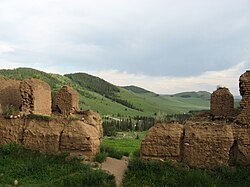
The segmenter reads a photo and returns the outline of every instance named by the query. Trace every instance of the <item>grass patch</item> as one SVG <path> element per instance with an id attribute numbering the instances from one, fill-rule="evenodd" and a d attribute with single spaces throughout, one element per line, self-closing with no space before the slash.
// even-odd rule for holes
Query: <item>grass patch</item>
<path id="1" fill-rule="evenodd" d="M 104 138 L 102 143 L 104 146 L 111 147 L 117 150 L 126 152 L 131 153 L 132 153 L 137 150 L 140 149 L 141 141 L 145 138 L 146 134 L 146 131 L 142 131 L 144 132 L 119 132 L 118 131 L 117 136 L 105 137 Z"/>
<path id="2" fill-rule="evenodd" d="M 29 114 L 25 117 L 28 119 L 33 120 L 33 119 L 43 121 L 52 121 L 53 119 L 53 117 L 51 116 L 41 115 L 33 114 Z"/>
<path id="3" fill-rule="evenodd" d="M 61 187 L 76 186 L 115 186 L 114 177 L 107 174 L 100 170 L 94 170 L 88 165 L 80 163 L 82 161 L 74 157 L 72 160 L 68 161 L 65 159 L 67 155 L 47 155 L 41 154 L 35 151 L 27 150 L 20 146 L 15 144 L 11 144 L 0 147 L 0 186 L 8 186 L 13 185 L 15 180 L 17 180 L 20 186 L 57 186 Z"/>
<path id="4" fill-rule="evenodd" d="M 212 170 L 191 169 L 182 164 L 174 165 L 170 162 L 146 161 L 141 160 L 138 158 L 134 158 L 136 159 L 131 160 L 123 182 L 123 186 L 126 187 L 136 186 L 140 187 L 145 186 L 151 187 L 158 186 L 156 187 L 172 186 L 176 186 L 180 187 L 184 186 L 209 187 L 219 186 L 244 187 L 250 186 L 250 168 L 245 166 L 241 166 L 239 165 L 234 169 L 227 167 L 222 167 Z"/>
<path id="5" fill-rule="evenodd" d="M 107 156 L 110 157 L 118 159 L 120 159 L 124 156 L 129 156 L 129 153 L 127 152 L 118 150 L 114 148 L 103 145 L 101 145 L 100 152 L 101 153 L 99 153 L 95 156 L 94 161 L 100 162 L 101 163 L 105 160 Z"/>

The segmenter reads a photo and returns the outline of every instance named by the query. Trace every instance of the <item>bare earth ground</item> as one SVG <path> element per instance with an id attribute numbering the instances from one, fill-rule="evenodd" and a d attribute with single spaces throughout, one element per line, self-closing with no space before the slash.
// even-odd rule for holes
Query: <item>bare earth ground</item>
<path id="1" fill-rule="evenodd" d="M 101 164 L 101 169 L 106 171 L 110 174 L 114 175 L 115 176 L 116 186 L 120 187 L 122 184 L 123 177 L 127 168 L 128 164 L 128 157 L 124 157 L 120 160 L 114 158 L 108 157 L 107 157 L 105 161 Z"/>

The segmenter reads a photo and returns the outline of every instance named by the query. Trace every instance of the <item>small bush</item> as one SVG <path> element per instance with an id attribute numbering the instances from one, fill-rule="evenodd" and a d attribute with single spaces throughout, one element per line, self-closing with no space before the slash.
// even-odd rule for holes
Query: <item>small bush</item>
<path id="1" fill-rule="evenodd" d="M 133 152 L 133 157 L 136 158 L 140 158 L 140 149 L 138 149 Z"/>
<path id="2" fill-rule="evenodd" d="M 109 154 L 105 152 L 101 152 L 99 153 L 94 157 L 94 161 L 97 162 L 101 163 L 105 161 L 105 160 L 108 155 Z"/>
<path id="3" fill-rule="evenodd" d="M 111 147 L 105 146 L 102 145 L 100 149 L 100 153 L 106 154 L 105 155 L 113 158 L 120 159 L 124 156 L 129 156 L 129 153 L 127 152 L 117 150 Z"/>
<path id="4" fill-rule="evenodd" d="M 12 115 L 16 114 L 20 111 L 12 105 L 7 105 L 3 112 L 3 115 L 7 117 L 10 117 L 8 116 Z"/>

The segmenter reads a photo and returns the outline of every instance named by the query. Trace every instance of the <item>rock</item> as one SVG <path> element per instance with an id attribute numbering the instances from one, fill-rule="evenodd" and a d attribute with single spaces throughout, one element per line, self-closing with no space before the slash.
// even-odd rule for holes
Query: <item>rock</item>
<path id="1" fill-rule="evenodd" d="M 18 184 L 18 180 L 14 180 L 14 186 L 17 186 Z"/>

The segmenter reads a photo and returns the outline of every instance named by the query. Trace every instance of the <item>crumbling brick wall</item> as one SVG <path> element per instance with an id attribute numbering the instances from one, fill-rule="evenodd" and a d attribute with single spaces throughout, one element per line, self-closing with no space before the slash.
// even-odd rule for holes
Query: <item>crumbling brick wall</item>
<path id="1" fill-rule="evenodd" d="M 95 112 L 89 111 L 87 112 L 92 115 L 89 117 L 94 120 L 71 120 L 59 118 L 48 120 L 20 118 L 16 119 L 7 119 L 0 115 L 0 145 L 4 145 L 13 142 L 19 143 L 28 149 L 40 151 L 44 153 L 55 154 L 62 152 L 70 153 L 72 155 L 82 155 L 88 157 L 93 157 L 99 152 L 101 141 L 103 134 L 102 125 L 101 116 Z M 88 119 L 87 114 L 86 112 L 84 119 Z"/>
<path id="2" fill-rule="evenodd" d="M 233 114 L 234 108 L 234 98 L 232 94 L 230 92 L 228 88 L 223 87 L 219 87 L 218 89 L 211 94 L 210 107 L 211 114 L 216 117 L 227 117 Z"/>
<path id="3" fill-rule="evenodd" d="M 20 83 L 20 81 L 14 80 L 5 80 L 4 78 L 0 78 L 0 113 L 4 112 L 7 106 L 12 106 L 17 110 L 18 110 L 22 103 L 22 99 L 19 91 Z"/>
<path id="4" fill-rule="evenodd" d="M 240 93 L 242 97 L 242 99 L 240 103 L 240 107 L 241 109 L 240 113 L 237 117 L 237 121 L 242 124 L 250 124 L 250 70 L 248 70 L 243 74 L 241 75 L 239 81 Z"/>
<path id="5" fill-rule="evenodd" d="M 51 107 L 52 103 L 51 98 L 51 89 L 49 85 L 45 82 L 41 80 L 32 78 L 25 80 L 20 83 L 20 91 L 22 98 L 22 105 L 21 109 L 22 113 L 26 114 L 30 114 L 30 113 L 34 114 L 45 115 L 51 115 Z"/>
<path id="6" fill-rule="evenodd" d="M 61 113 L 64 115 L 69 115 L 70 113 L 74 113 L 74 112 L 79 110 L 79 99 L 78 94 L 71 86 L 65 85 L 57 92 L 55 101 L 56 103 L 56 105 L 60 113 Z"/>
<path id="7" fill-rule="evenodd" d="M 161 124 L 157 124 L 150 128 L 145 138 L 141 144 L 141 158 L 148 160 L 164 160 L 181 161 L 192 167 L 205 168 L 215 168 L 222 165 L 228 165 L 235 164 L 235 161 L 246 165 L 250 165 L 250 126 L 244 125 L 244 126 L 233 123 L 199 122 L 187 121 L 182 125 L 177 123 Z"/>
<path id="8" fill-rule="evenodd" d="M 183 138 L 183 125 L 177 123 L 173 123 L 167 124 L 158 123 L 152 128 L 150 128 L 147 135 L 141 144 L 141 154 L 142 158 L 147 159 L 164 159 L 175 160 L 179 160 L 179 159 L 181 155 L 181 151 L 180 145 L 181 147 L 181 141 Z"/>

